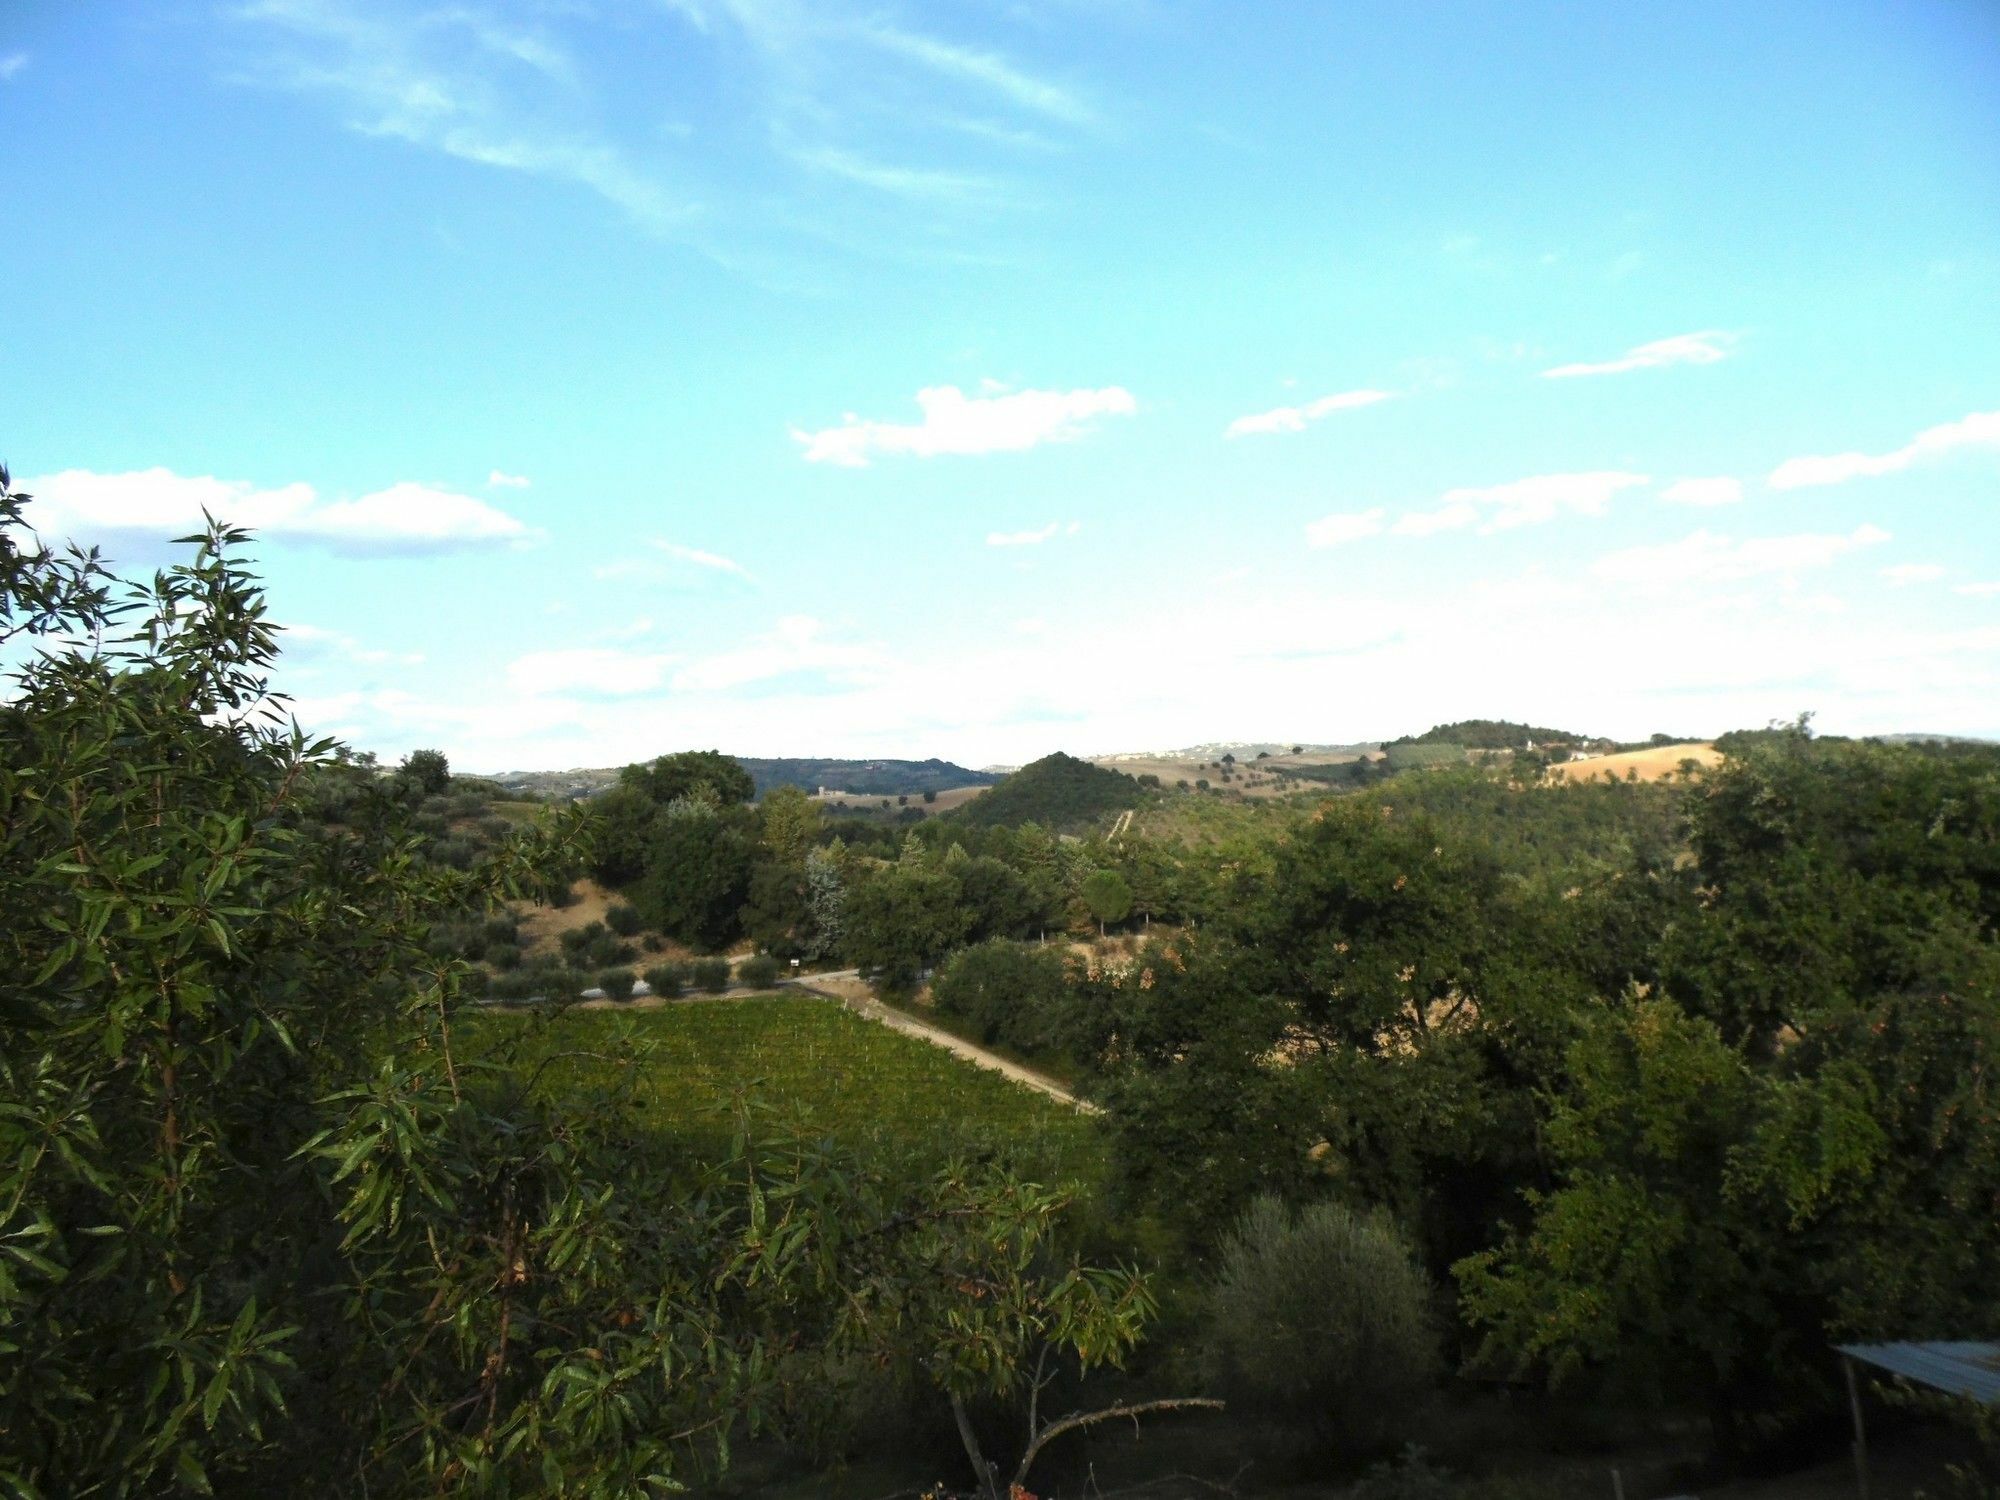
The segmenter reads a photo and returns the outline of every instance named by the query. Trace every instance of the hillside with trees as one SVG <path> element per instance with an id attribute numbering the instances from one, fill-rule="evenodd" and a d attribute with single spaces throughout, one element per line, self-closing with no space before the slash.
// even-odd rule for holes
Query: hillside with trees
<path id="1" fill-rule="evenodd" d="M 1065 832 L 1086 828 L 1111 815 L 1141 805 L 1148 790 L 1135 778 L 1056 751 L 1004 777 L 992 790 L 949 815 L 952 822 L 983 828 L 1012 827 L 1030 823 Z"/>
<path id="2" fill-rule="evenodd" d="M 294 730 L 267 689 L 276 636 L 234 530 L 214 526 L 182 563 L 135 582 L 35 543 L 0 472 L 0 637 L 43 648 L 15 671 L 0 725 L 0 1028 L 0 1481 L 11 1495 L 651 1495 L 679 1489 L 823 1493 L 847 1465 L 938 1496 L 1309 1492 L 1358 1500 L 1602 1495 L 1606 1466 L 1653 1495 L 1843 1453 L 1841 1342 L 1963 1337 L 1999 1326 L 2000 747 L 1816 739 L 1807 720 L 1733 738 L 1727 760 L 1668 782 L 1546 783 L 1476 763 L 1258 807 L 1150 787 L 1059 754 L 995 787 L 1003 816 L 836 826 L 796 787 L 770 791 L 715 750 L 659 756 L 583 807 L 523 804 L 420 750 L 389 769 Z M 781 957 L 857 965 L 882 995 L 1069 1079 L 1099 1112 L 1052 1118 L 990 1077 L 964 1087 L 944 1055 L 796 992 L 741 1005 L 629 1007 L 637 964 L 679 995 L 678 959 L 746 946 L 736 971 L 767 991 Z M 1958 1494 L 1991 1493 L 2000 1467 L 1964 1414 L 1877 1401 L 1867 1407 L 1965 1465 Z M 544 968 L 515 939 L 527 911 L 559 910 L 587 870 L 617 899 Z M 1171 1449 L 1090 1434 L 1129 1415 L 1189 1424 Z M 601 967 L 601 1007 L 577 1012 L 581 960 Z M 1187 807 L 1202 838 L 1162 836 Z"/>
<path id="3" fill-rule="evenodd" d="M 1471 719 L 1435 726 L 1419 734 L 1404 736 L 1384 742 L 1384 749 L 1399 745 L 1445 744 L 1476 750 L 1520 749 L 1532 741 L 1535 745 L 1598 746 L 1610 748 L 1610 741 L 1570 731 L 1509 721 Z"/>
<path id="4" fill-rule="evenodd" d="M 793 786 L 810 793 L 823 789 L 865 796 L 918 796 L 924 793 L 994 785 L 1001 777 L 989 772 L 971 770 L 940 759 L 915 760 L 771 759 L 738 756 L 738 762 L 751 775 L 758 798 L 779 786 Z"/>

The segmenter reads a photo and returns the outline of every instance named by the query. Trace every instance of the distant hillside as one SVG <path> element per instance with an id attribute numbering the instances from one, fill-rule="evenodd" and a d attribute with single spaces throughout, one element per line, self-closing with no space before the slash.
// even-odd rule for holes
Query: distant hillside
<path id="1" fill-rule="evenodd" d="M 1599 737 L 1548 727 L 1516 722 L 1473 719 L 1435 726 L 1421 734 L 1406 736 L 1386 742 L 1386 746 L 1436 744 L 1457 746 L 1475 750 L 1521 749 L 1530 739 L 1539 746 L 1548 743 L 1577 746 L 1598 745 Z M 1607 748 L 1611 742 L 1601 741 Z"/>
<path id="2" fill-rule="evenodd" d="M 993 786 L 1001 777 L 934 758 L 925 760 L 861 760 L 786 758 L 767 759 L 734 757 L 752 775 L 759 798 L 776 786 L 797 786 L 811 793 L 823 789 L 875 796 L 918 795 L 926 791 L 940 792 L 966 787 Z"/>
<path id="3" fill-rule="evenodd" d="M 1145 789 L 1133 777 L 1103 768 L 1058 751 L 1019 769 L 981 796 L 948 816 L 979 826 L 1012 826 L 1032 821 L 1045 827 L 1068 830 L 1086 827 L 1121 810 L 1138 806 L 1145 798 Z"/>
<path id="4" fill-rule="evenodd" d="M 1208 742 L 1173 750 L 1116 752 L 1090 757 L 1099 764 L 1127 761 L 1182 760 L 1200 763 L 1216 761 L 1226 754 L 1233 754 L 1237 760 L 1246 761 L 1262 756 L 1275 757 L 1292 756 L 1317 762 L 1351 758 L 1379 750 L 1380 744 L 1374 741 L 1338 744 L 1261 741 Z"/>
<path id="5" fill-rule="evenodd" d="M 792 785 L 810 792 L 823 788 L 866 796 L 918 795 L 961 788 L 992 786 L 1000 777 L 940 760 L 864 760 L 793 758 L 731 757 L 751 775 L 758 798 L 777 786 Z M 590 797 L 616 784 L 621 767 L 605 767 L 546 772 L 512 772 L 490 778 L 499 785 L 517 793 L 558 800 Z"/>

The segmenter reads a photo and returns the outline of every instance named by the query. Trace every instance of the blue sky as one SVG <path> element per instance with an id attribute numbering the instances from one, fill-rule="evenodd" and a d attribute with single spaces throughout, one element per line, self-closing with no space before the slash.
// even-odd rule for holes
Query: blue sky
<path id="1" fill-rule="evenodd" d="M 0 453 L 37 494 L 36 524 L 148 566 L 202 504 L 259 528 L 258 559 L 291 637 L 280 683 L 308 724 L 389 756 L 437 744 L 468 770 L 611 764 L 697 744 L 752 754 L 942 755 L 974 764 L 1240 738 L 1351 741 L 1472 715 L 1524 718 L 1613 734 L 1709 733 L 1814 709 L 1829 731 L 2000 731 L 2000 13 L 1984 3 L 1265 4 L 1157 0 L 784 3 L 780 0 L 256 0 L 241 5 L 13 4 L 0 13 L 0 199 L 12 208 L 0 287 Z"/>

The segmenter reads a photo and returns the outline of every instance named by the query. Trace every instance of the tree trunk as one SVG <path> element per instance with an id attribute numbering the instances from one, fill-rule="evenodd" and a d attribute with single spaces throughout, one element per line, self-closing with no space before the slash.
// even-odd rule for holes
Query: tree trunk
<path id="1" fill-rule="evenodd" d="M 1000 1500 L 997 1484 L 997 1468 L 985 1460 L 962 1399 L 954 1393 L 951 1397 L 951 1406 L 962 1444 L 978 1480 L 981 1492 L 990 1500 Z"/>

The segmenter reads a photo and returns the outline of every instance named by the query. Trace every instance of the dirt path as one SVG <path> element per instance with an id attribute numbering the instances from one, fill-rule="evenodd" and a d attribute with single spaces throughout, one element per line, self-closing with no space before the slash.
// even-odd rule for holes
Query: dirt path
<path id="1" fill-rule="evenodd" d="M 805 977 L 790 982 L 793 987 L 836 1000 L 860 1016 L 947 1050 L 964 1060 L 999 1073 L 1046 1096 L 1086 1114 L 1101 1114 L 1100 1107 L 1069 1092 L 1049 1076 L 1000 1056 L 968 1040 L 879 1001 L 854 970 Z"/>

